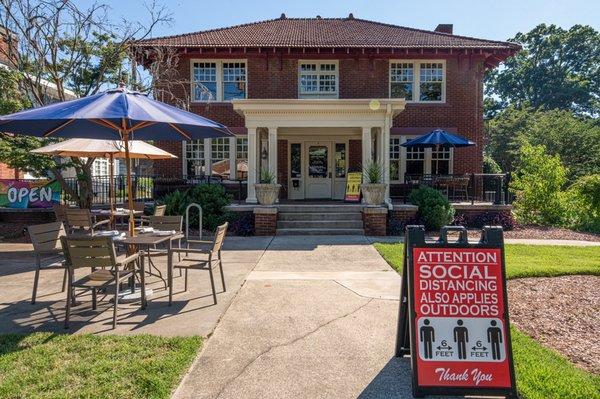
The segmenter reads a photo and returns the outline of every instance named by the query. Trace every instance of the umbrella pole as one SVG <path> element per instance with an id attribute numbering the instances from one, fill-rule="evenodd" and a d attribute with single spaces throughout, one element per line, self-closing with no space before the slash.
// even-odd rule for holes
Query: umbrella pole
<path id="1" fill-rule="evenodd" d="M 114 228 L 114 217 L 113 212 L 114 208 L 113 204 L 114 190 L 114 157 L 112 153 L 109 156 L 109 195 L 110 217 L 110 222 L 111 228 Z"/>
<path id="2" fill-rule="evenodd" d="M 125 157 L 127 173 L 127 188 L 128 194 L 129 216 L 129 234 L 134 237 L 134 224 L 135 222 L 133 212 L 133 200 L 132 195 L 131 172 L 130 164 L 129 141 L 129 133 L 126 129 L 123 132 L 123 139 L 125 146 Z"/>

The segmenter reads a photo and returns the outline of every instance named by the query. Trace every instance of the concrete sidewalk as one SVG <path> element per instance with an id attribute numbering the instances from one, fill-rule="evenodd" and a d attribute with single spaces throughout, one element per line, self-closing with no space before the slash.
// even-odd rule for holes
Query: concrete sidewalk
<path id="1" fill-rule="evenodd" d="M 275 237 L 247 279 L 174 396 L 180 398 L 411 398 L 410 367 L 407 361 L 393 358 L 398 308 L 400 276 L 390 268 L 371 245 L 368 238 L 352 236 L 340 237 L 313 236 L 309 237 Z"/>

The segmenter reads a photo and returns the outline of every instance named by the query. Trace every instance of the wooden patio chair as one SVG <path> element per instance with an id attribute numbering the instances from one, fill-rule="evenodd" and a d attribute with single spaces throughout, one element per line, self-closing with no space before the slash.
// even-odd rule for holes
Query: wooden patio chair
<path id="1" fill-rule="evenodd" d="M 468 186 L 469 188 L 470 178 L 466 176 L 462 177 L 454 177 L 450 182 L 449 190 L 452 192 L 452 199 L 454 200 L 458 199 L 462 201 L 462 200 L 469 201 Z"/>
<path id="2" fill-rule="evenodd" d="M 66 233 L 62 222 L 59 221 L 50 223 L 28 226 L 27 228 L 30 239 L 33 245 L 36 265 L 31 304 L 35 304 L 38 286 L 40 271 L 45 270 L 53 270 L 60 269 L 64 270 L 62 286 L 62 292 L 66 290 L 67 274 L 67 270 L 63 256 L 63 252 L 60 240 Z"/>
<path id="3" fill-rule="evenodd" d="M 166 209 L 166 205 L 158 205 L 154 207 L 154 211 L 152 216 L 165 216 Z M 141 215 L 140 217 L 136 219 L 136 223 L 139 223 L 139 226 L 143 226 L 143 225 L 148 223 L 149 219 L 149 216 Z"/>
<path id="4" fill-rule="evenodd" d="M 66 211 L 69 207 L 66 205 L 58 203 L 53 203 L 52 205 L 53 211 L 54 209 L 55 217 L 57 222 L 61 222 L 66 224 L 67 220 L 66 219 Z"/>
<path id="5" fill-rule="evenodd" d="M 133 277 L 132 287 L 134 287 L 136 274 L 138 274 L 141 288 L 141 306 L 143 310 L 146 306 L 145 283 L 143 269 L 143 258 L 140 251 L 126 257 L 117 257 L 113 240 L 109 237 L 74 237 L 62 236 L 61 243 L 65 256 L 68 273 L 68 291 L 66 303 L 65 328 L 69 327 L 70 312 L 76 288 L 92 291 L 92 310 L 97 308 L 97 292 L 114 284 L 113 313 L 113 330 L 117 325 L 117 312 L 120 284 Z M 79 279 L 74 280 L 74 270 L 84 268 L 90 268 L 90 273 Z"/>
<path id="6" fill-rule="evenodd" d="M 168 256 L 169 300 L 169 306 L 172 302 L 173 282 L 173 275 L 172 271 L 175 269 L 185 270 L 185 274 L 184 291 L 187 291 L 188 285 L 188 270 L 204 270 L 209 272 L 210 281 L 211 285 L 214 304 L 217 304 L 217 300 L 213 272 L 213 268 L 219 267 L 223 289 L 226 293 L 226 289 L 222 264 L 221 251 L 228 227 L 227 222 L 217 227 L 213 241 L 197 240 L 190 240 L 191 243 L 212 244 L 212 248 L 208 250 L 199 249 L 181 248 L 171 249 Z M 173 265 L 173 254 L 185 254 L 185 257 Z M 204 256 L 199 258 L 190 255 L 195 254 Z"/>
<path id="7" fill-rule="evenodd" d="M 100 221 L 96 221 L 94 216 L 91 213 L 89 209 L 72 209 L 70 208 L 65 211 L 67 222 L 68 230 L 72 233 L 78 230 L 88 233 L 93 235 L 95 230 L 102 226 L 109 225 L 110 223 L 110 219 L 105 219 Z"/>

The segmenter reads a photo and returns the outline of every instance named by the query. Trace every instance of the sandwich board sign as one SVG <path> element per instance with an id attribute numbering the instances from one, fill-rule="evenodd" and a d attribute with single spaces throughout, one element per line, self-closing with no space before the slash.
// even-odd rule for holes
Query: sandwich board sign
<path id="1" fill-rule="evenodd" d="M 407 226 L 406 235 L 399 318 L 396 347 L 396 356 L 411 355 L 413 393 L 417 398 L 427 394 L 442 395 L 502 395 L 517 398 L 511 343 L 506 287 L 503 240 L 503 233 L 501 227 L 484 227 L 479 243 L 468 243 L 466 228 L 457 226 L 442 227 L 439 240 L 433 242 L 426 240 L 424 226 Z M 448 242 L 447 236 L 449 231 L 457 231 L 461 234 L 457 242 Z"/>
<path id="2" fill-rule="evenodd" d="M 347 202 L 360 202 L 360 191 L 362 179 L 362 172 L 348 172 L 347 175 L 346 187 L 344 199 Z"/>

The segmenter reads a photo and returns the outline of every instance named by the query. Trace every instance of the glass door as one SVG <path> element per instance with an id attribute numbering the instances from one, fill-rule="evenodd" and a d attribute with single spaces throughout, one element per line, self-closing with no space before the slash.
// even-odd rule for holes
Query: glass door
<path id="1" fill-rule="evenodd" d="M 347 142 L 334 142 L 334 159 L 335 167 L 333 179 L 333 199 L 343 199 L 345 194 L 346 181 L 347 167 Z"/>
<path id="2" fill-rule="evenodd" d="M 330 148 L 331 144 L 328 142 L 307 142 L 306 147 L 307 158 L 306 198 L 332 198 L 332 177 L 330 153 Z"/>

